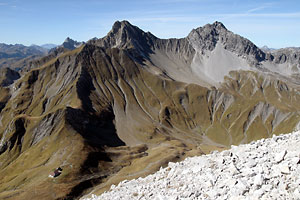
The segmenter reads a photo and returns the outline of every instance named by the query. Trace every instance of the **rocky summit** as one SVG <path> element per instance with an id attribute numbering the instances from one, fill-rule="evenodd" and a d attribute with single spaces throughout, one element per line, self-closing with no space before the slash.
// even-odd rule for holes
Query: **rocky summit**
<path id="1" fill-rule="evenodd" d="M 271 137 L 273 138 L 259 140 L 246 145 L 232 146 L 231 149 L 202 156 L 188 158 L 181 162 L 177 163 L 169 163 L 166 168 L 162 168 L 157 172 L 144 178 L 141 178 L 129 181 L 125 180 L 116 186 L 112 185 L 109 191 L 105 192 L 100 196 L 93 195 L 89 198 L 82 198 L 85 200 L 107 200 L 114 199 L 119 200 L 124 199 L 166 199 L 170 200 L 181 199 L 277 199 L 300 199 L 300 180 L 299 176 L 300 170 L 300 152 L 299 148 L 300 142 L 300 131 L 289 134 Z"/>
<path id="2" fill-rule="evenodd" d="M 191 156 L 207 154 L 215 150 L 226 150 L 232 145 L 246 144 L 259 139 L 290 132 L 299 128 L 300 114 L 300 96 L 299 65 L 300 53 L 298 48 L 290 48 L 267 52 L 263 51 L 250 41 L 230 31 L 220 21 L 194 29 L 185 38 L 175 39 L 161 39 L 125 21 L 116 21 L 107 35 L 102 38 L 94 38 L 84 43 L 79 43 L 69 38 L 61 45 L 52 50 L 45 56 L 29 61 L 17 71 L 6 68 L 1 69 L 0 90 L 0 199 L 77 199 L 91 193 L 98 195 L 122 181 L 143 177 L 153 173 L 172 162 L 177 162 Z"/>

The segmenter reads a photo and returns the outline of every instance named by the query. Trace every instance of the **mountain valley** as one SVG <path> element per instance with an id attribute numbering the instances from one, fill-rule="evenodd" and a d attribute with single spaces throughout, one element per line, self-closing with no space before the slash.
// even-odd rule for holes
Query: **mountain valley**
<path id="1" fill-rule="evenodd" d="M 49 53 L 34 60 L 30 59 L 16 71 L 8 65 L 0 69 L 0 178 L 0 199 L 78 199 L 87 193 L 100 194 L 122 181 L 146 176 L 173 162 L 181 161 L 187 157 L 209 153 L 215 150 L 226 150 L 232 145 L 244 144 L 256 140 L 294 131 L 299 128 L 300 116 L 300 48 L 290 48 L 268 51 L 263 51 L 249 40 L 231 32 L 222 23 L 218 22 L 194 29 L 185 38 L 175 39 L 160 39 L 149 32 L 145 32 L 126 21 L 117 21 L 106 36 L 100 39 L 94 38 L 83 44 L 67 38 L 64 44 L 49 51 Z M 47 176 L 57 167 L 62 167 L 62 175 L 52 179 Z"/>

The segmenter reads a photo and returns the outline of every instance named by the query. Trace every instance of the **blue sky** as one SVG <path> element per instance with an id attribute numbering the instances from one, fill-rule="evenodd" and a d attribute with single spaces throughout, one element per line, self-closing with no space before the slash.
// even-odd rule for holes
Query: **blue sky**
<path id="1" fill-rule="evenodd" d="M 128 20 L 145 31 L 149 31 L 160 38 L 185 37 L 194 28 L 216 21 L 221 21 L 228 29 L 249 39 L 258 46 L 266 45 L 277 48 L 292 46 L 300 46 L 300 0 L 294 0 L 195 0 L 104 0 L 0 0 L 0 42 L 12 44 L 19 43 L 27 45 L 50 43 L 61 44 L 67 36 L 79 41 L 86 41 L 94 37 L 104 37 L 110 29 L 113 23 L 117 20 Z"/>

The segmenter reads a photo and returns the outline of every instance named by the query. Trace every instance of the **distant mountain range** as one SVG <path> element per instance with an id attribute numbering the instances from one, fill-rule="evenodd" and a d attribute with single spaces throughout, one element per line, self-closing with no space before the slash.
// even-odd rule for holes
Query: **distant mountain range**
<path id="1" fill-rule="evenodd" d="M 266 52 L 270 52 L 277 49 L 273 48 L 269 48 L 269 47 L 265 45 L 261 47 L 261 51 L 262 50 Z"/>
<path id="2" fill-rule="evenodd" d="M 58 46 L 59 45 L 53 44 L 43 44 L 45 45 L 40 45 L 41 47 L 49 50 Z"/>
<path id="3" fill-rule="evenodd" d="M 37 45 L 26 46 L 21 44 L 14 44 L 16 45 L 0 43 L 0 68 L 7 67 L 11 68 L 12 69 L 21 69 L 29 65 L 32 65 L 29 63 L 42 57 L 48 55 L 48 53 L 61 49 L 60 51 L 64 51 L 62 49 L 72 50 L 84 43 L 82 42 L 78 42 L 74 40 L 73 40 L 68 37 L 63 43 L 62 45 L 51 44 Z"/>
<path id="4" fill-rule="evenodd" d="M 44 52 L 44 48 L 35 45 L 29 46 L 25 46 L 20 44 L 10 45 L 9 45 L 2 43 L 0 45 L 0 58 L 22 58 L 33 55 L 42 55 Z"/>

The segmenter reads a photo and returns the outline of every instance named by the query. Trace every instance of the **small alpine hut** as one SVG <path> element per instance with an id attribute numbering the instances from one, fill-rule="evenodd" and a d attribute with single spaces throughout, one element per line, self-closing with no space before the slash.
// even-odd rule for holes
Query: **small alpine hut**
<path id="1" fill-rule="evenodd" d="M 58 167 L 58 168 L 54 170 L 54 171 L 49 174 L 49 177 L 52 178 L 58 177 L 62 172 L 62 168 L 60 167 Z"/>

